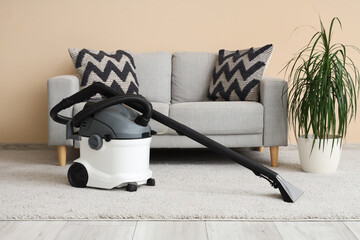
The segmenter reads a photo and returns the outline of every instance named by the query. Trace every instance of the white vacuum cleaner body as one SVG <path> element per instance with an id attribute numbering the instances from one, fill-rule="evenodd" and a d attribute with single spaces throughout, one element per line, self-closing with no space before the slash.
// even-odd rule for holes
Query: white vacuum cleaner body
<path id="1" fill-rule="evenodd" d="M 80 146 L 80 158 L 74 161 L 74 162 L 82 164 L 86 169 L 88 173 L 88 180 L 86 186 L 99 188 L 110 189 L 117 187 L 121 187 L 125 186 L 129 183 L 136 183 L 136 185 L 146 184 L 148 179 L 152 178 L 152 172 L 149 168 L 149 153 L 151 138 L 128 140 L 114 140 L 103 143 L 102 149 L 96 150 L 90 148 L 88 143 L 89 138 L 83 136 Z"/>
<path id="2" fill-rule="evenodd" d="M 126 191 L 136 191 L 138 185 L 145 184 L 155 186 L 155 181 L 152 177 L 152 172 L 149 168 L 149 163 L 151 136 L 151 130 L 149 126 L 143 126 L 136 123 L 135 119 L 140 115 L 135 111 L 120 104 L 103 109 L 82 121 L 78 133 L 80 139 L 80 158 L 74 161 L 68 172 L 68 178 L 71 185 L 77 187 L 91 187 L 107 189 L 126 187 Z"/>

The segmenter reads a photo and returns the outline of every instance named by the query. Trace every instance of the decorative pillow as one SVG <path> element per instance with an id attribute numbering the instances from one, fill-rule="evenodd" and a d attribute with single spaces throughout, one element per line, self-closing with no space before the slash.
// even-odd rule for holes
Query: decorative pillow
<path id="1" fill-rule="evenodd" d="M 69 48 L 69 52 L 75 66 L 81 78 L 80 89 L 84 88 L 90 85 L 94 82 L 102 82 L 124 94 L 138 94 L 139 90 L 139 86 L 135 71 L 136 67 L 135 66 L 134 60 L 130 53 L 120 50 L 113 52 L 107 52 L 99 50 Z M 102 97 L 98 94 L 94 98 Z"/>
<path id="2" fill-rule="evenodd" d="M 212 79 L 210 83 L 208 94 L 208 99 L 213 100 L 238 101 L 259 101 L 259 96 L 260 80 L 262 79 L 265 69 L 273 50 L 273 45 L 269 44 L 260 48 L 253 48 L 234 51 L 220 50 L 219 53 L 218 60 L 215 65 Z"/>

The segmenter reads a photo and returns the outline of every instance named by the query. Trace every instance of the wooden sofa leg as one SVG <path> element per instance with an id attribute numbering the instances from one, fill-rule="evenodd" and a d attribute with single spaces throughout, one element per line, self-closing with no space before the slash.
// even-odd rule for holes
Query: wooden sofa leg
<path id="1" fill-rule="evenodd" d="M 66 164 L 66 146 L 58 146 L 57 149 L 58 153 L 58 157 L 59 165 L 61 166 L 65 166 Z"/>
<path id="2" fill-rule="evenodd" d="M 277 146 L 273 146 L 271 147 L 270 148 L 271 162 L 271 166 L 274 167 L 278 167 L 278 157 L 279 147 Z"/>

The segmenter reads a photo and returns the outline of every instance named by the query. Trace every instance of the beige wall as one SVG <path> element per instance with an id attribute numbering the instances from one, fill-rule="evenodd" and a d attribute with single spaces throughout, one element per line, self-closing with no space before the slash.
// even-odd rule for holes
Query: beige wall
<path id="1" fill-rule="evenodd" d="M 312 31 L 308 28 L 301 28 L 290 37 L 293 30 L 299 25 L 310 25 L 318 27 L 319 14 L 327 25 L 333 16 L 339 16 L 343 24 L 343 32 L 337 31 L 342 37 L 338 38 L 345 43 L 360 46 L 360 22 L 359 18 L 360 0 L 304 0 L 300 1 L 278 0 L 225 0 L 221 1 L 207 0 L 88 0 L 31 0 L 0 0 L 0 74 L 1 78 L 0 95 L 0 143 L 47 143 L 47 97 L 46 82 L 49 77 L 64 74 L 71 74 L 75 72 L 67 52 L 68 47 L 83 47 L 108 50 L 127 49 L 139 52 L 162 51 L 217 51 L 221 48 L 238 49 L 270 43 L 275 44 L 275 51 L 265 75 L 284 77 L 278 74 L 284 64 L 310 38 Z M 360 142 L 360 119 L 349 127 L 347 142 Z"/>

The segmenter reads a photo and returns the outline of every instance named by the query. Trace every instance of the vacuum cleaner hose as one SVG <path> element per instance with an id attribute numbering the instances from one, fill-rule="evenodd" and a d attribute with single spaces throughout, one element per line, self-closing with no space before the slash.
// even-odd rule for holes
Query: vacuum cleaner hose
<path id="1" fill-rule="evenodd" d="M 130 107 L 141 112 L 143 115 L 139 116 L 135 121 L 138 125 L 146 126 L 150 120 L 152 113 L 152 104 L 143 97 L 139 95 L 119 95 L 119 92 L 99 82 L 96 82 L 88 87 L 83 89 L 69 97 L 64 99 L 52 108 L 50 112 L 50 117 L 56 122 L 62 124 L 66 124 L 72 120 L 73 126 L 78 127 L 81 121 L 92 114 L 103 109 L 111 106 L 117 104 L 124 103 Z M 98 93 L 109 98 L 94 104 L 78 113 L 73 119 L 65 116 L 60 115 L 59 112 L 76 104 L 82 102 L 86 101 Z"/>
<path id="2" fill-rule="evenodd" d="M 143 115 L 142 115 L 135 119 L 135 123 L 143 126 L 147 126 L 152 114 L 152 107 L 151 103 L 147 101 L 144 97 L 137 95 L 120 95 L 115 97 L 109 98 L 99 102 L 97 102 L 88 107 L 84 109 L 74 116 L 72 122 L 74 127 L 80 127 L 81 122 L 90 116 L 104 109 L 117 104 L 123 103 L 127 105 L 132 103 L 136 103 L 142 106 L 143 111 Z"/>

